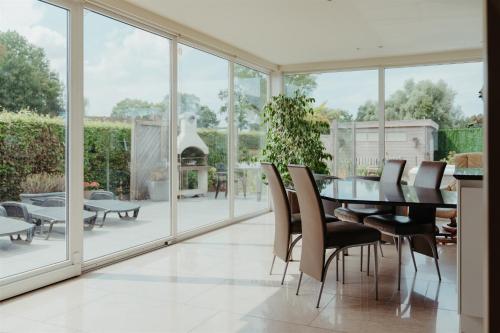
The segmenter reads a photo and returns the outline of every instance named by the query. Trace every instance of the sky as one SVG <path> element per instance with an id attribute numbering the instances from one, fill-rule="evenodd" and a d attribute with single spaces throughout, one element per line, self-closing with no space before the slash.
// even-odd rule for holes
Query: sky
<path id="1" fill-rule="evenodd" d="M 169 93 L 170 57 L 170 44 L 168 39 L 89 11 L 85 11 L 84 30 L 84 94 L 87 101 L 86 116 L 110 116 L 114 104 L 126 98 L 136 98 L 156 103 L 161 101 Z M 24 36 L 32 43 L 45 49 L 50 65 L 66 86 L 67 60 L 67 12 L 63 9 L 34 0 L 0 0 L 0 31 L 15 30 Z M 387 69 L 386 74 L 386 93 L 387 97 L 402 86 L 407 79 L 412 78 L 417 81 L 427 79 L 437 82 L 440 78 L 444 80 L 457 92 L 455 100 L 466 116 L 482 113 L 482 102 L 477 96 L 483 84 L 482 63 L 457 64 L 425 66 Z M 178 53 L 179 63 L 179 92 L 196 94 L 203 104 L 217 111 L 222 103 L 218 96 L 219 91 L 228 89 L 228 61 L 184 45 L 180 45 Z M 346 109 L 355 116 L 359 106 L 369 99 L 377 101 L 378 87 L 377 69 L 345 72 L 325 73 L 317 75 L 318 88 L 312 93 L 318 104 L 325 103 L 330 107 Z"/>

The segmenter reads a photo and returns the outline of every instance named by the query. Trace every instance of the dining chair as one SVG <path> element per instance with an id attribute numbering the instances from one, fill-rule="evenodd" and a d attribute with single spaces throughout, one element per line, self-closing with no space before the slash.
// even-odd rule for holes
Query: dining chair
<path id="1" fill-rule="evenodd" d="M 273 250 L 274 255 L 270 271 L 271 275 L 276 256 L 283 260 L 286 264 L 281 283 L 283 285 L 286 274 L 289 261 L 290 263 L 292 252 L 294 247 L 301 238 L 301 217 L 300 213 L 292 214 L 291 212 L 290 205 L 284 185 L 280 175 L 275 165 L 271 163 L 262 162 L 261 166 L 268 181 L 273 203 L 275 220 L 275 237 Z M 334 216 L 326 214 L 324 219 L 328 223 L 338 221 Z M 296 236 L 294 240 L 292 236 Z"/>
<path id="2" fill-rule="evenodd" d="M 425 239 L 430 246 L 433 256 L 439 279 L 441 282 L 441 276 L 438 261 L 438 257 L 435 236 L 435 223 L 436 209 L 432 207 L 410 207 L 407 216 L 393 214 L 373 215 L 369 216 L 364 219 L 364 224 L 376 228 L 382 233 L 391 236 L 396 237 L 397 241 L 398 259 L 398 290 L 400 290 L 401 280 L 401 263 L 402 247 L 404 239 L 408 239 L 413 263 L 415 271 L 417 271 L 412 242 L 415 237 L 421 237 Z M 447 162 L 423 161 L 420 165 L 414 183 L 415 189 L 430 189 L 439 190 L 439 189 Z"/>
<path id="3" fill-rule="evenodd" d="M 298 295 L 302 279 L 304 273 L 321 282 L 321 286 L 316 306 L 318 309 L 330 262 L 346 249 L 364 245 L 374 245 L 375 265 L 375 297 L 378 301 L 378 267 L 377 244 L 380 240 L 381 234 L 378 230 L 359 223 L 353 223 L 341 221 L 326 224 L 321 199 L 312 174 L 308 167 L 296 165 L 289 165 L 288 168 L 294 184 L 300 206 L 302 221 L 302 247 L 300 265 L 300 275 L 296 295 Z M 326 252 L 329 248 L 334 250 L 325 262 Z"/>
<path id="4" fill-rule="evenodd" d="M 334 210 L 334 215 L 342 221 L 358 223 L 362 223 L 367 216 L 394 213 L 394 207 L 389 206 L 349 204 L 344 207 L 340 207 Z M 361 176 L 353 177 L 354 179 L 377 180 L 381 183 L 396 184 L 400 184 L 403 172 L 406 164 L 406 160 L 400 160 L 392 159 L 386 161 L 383 168 L 382 173 L 380 177 Z M 360 272 L 363 268 L 363 247 L 360 248 Z M 369 276 L 370 268 L 370 247 L 368 247 L 367 274 Z M 383 255 L 381 243 L 379 243 L 381 254 Z"/>

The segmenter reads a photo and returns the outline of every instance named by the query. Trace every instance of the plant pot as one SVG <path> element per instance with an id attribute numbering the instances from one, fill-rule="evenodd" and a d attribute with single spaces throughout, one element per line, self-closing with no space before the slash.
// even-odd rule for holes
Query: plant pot
<path id="1" fill-rule="evenodd" d="M 148 181 L 147 184 L 150 200 L 155 201 L 168 201 L 169 199 L 169 183 L 168 179 L 163 181 Z"/>

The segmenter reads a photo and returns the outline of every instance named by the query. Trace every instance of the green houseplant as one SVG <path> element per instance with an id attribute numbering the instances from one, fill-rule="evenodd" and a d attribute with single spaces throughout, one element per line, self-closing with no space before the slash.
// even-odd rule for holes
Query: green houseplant
<path id="1" fill-rule="evenodd" d="M 320 139 L 320 135 L 324 129 L 324 123 L 317 121 L 314 117 L 313 102 L 315 100 L 297 91 L 293 96 L 286 96 L 282 94 L 272 97 L 264 108 L 263 115 L 263 121 L 267 127 L 266 138 L 266 143 L 262 155 L 262 160 L 274 163 L 281 175 L 285 184 L 291 184 L 291 179 L 287 167 L 288 164 L 302 164 L 308 166 L 314 173 L 323 174 L 329 173 L 328 167 L 325 161 L 332 159 L 332 156 L 326 152 L 323 144 Z"/>

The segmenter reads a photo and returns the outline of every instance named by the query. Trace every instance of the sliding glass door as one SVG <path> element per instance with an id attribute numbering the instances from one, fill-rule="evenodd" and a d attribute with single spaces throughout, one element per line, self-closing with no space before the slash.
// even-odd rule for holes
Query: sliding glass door
<path id="1" fill-rule="evenodd" d="M 183 232 L 229 219 L 229 183 L 230 179 L 228 154 L 229 88 L 229 61 L 186 45 L 178 44 L 178 129 L 177 146 L 179 181 L 177 213 L 178 219 L 178 232 Z"/>
<path id="2" fill-rule="evenodd" d="M 267 187 L 263 181 L 259 160 L 264 143 L 266 129 L 262 123 L 262 110 L 268 99 L 268 92 L 269 76 L 260 72 L 244 66 L 235 64 L 234 69 L 234 117 L 236 162 L 234 169 L 234 216 L 240 216 L 260 211 L 269 207 Z"/>
<path id="3" fill-rule="evenodd" d="M 54 265 L 68 260 L 69 236 L 67 218 L 67 171 L 68 67 L 68 10 L 41 1 L 1 1 L 0 6 L 0 231 L 0 279 Z"/>
<path id="4" fill-rule="evenodd" d="M 171 234 L 170 207 L 171 186 L 170 173 L 170 40 L 159 35 L 94 12 L 86 10 L 84 20 L 85 75 L 84 168 L 84 260 L 94 259 L 167 237 Z"/>

